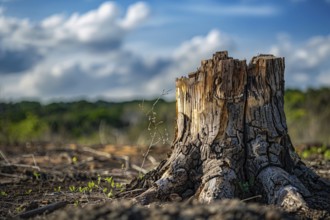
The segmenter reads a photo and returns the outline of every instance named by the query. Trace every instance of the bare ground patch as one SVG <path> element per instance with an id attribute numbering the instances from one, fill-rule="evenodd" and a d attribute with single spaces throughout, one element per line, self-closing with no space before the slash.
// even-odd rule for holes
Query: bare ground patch
<path id="1" fill-rule="evenodd" d="M 166 154 L 171 150 L 167 147 L 152 148 L 146 160 L 144 167 L 140 170 L 145 150 L 132 146 L 100 146 L 86 147 L 73 145 L 51 144 L 36 144 L 20 146 L 0 146 L 1 153 L 0 158 L 0 219 L 17 218 L 56 219 L 189 219 L 293 219 L 297 218 L 316 219 L 325 219 L 330 218 L 330 212 L 325 211 L 313 210 L 303 216 L 296 213 L 285 213 L 272 206 L 259 205 L 253 197 L 249 201 L 229 200 L 216 201 L 210 204 L 201 204 L 190 201 L 175 201 L 155 204 L 147 206 L 142 206 L 135 204 L 129 199 L 120 199 L 115 196 L 126 189 L 124 185 L 134 178 L 155 167 L 157 163 L 166 158 Z M 317 157 L 312 160 L 305 160 L 306 164 L 317 172 L 322 177 L 330 179 L 330 162 L 322 159 L 322 157 Z"/>

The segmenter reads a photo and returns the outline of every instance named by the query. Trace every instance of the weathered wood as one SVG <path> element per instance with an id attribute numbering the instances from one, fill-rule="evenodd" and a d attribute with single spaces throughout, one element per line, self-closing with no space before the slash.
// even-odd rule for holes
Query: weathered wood
<path id="1" fill-rule="evenodd" d="M 307 206 L 301 195 L 310 196 L 310 193 L 298 179 L 295 175 L 290 175 L 294 166 L 294 162 L 290 157 L 290 153 L 295 153 L 285 141 L 287 134 L 287 128 L 283 106 L 284 102 L 284 59 L 271 56 L 259 56 L 253 58 L 249 67 L 247 90 L 245 127 L 247 159 L 246 157 L 247 176 L 251 178 L 255 178 L 261 187 L 261 193 L 265 195 L 269 204 L 277 204 L 289 209 L 297 210 L 301 208 L 305 209 Z"/>
<path id="2" fill-rule="evenodd" d="M 202 202 L 209 202 L 216 199 L 231 198 L 238 198 L 243 199 L 255 196 L 268 204 L 276 204 L 290 211 L 307 210 L 310 205 L 309 200 L 316 193 L 324 193 L 330 197 L 330 184 L 320 178 L 302 162 L 292 146 L 288 133 L 284 111 L 284 58 L 278 58 L 271 55 L 260 55 L 253 58 L 249 65 L 242 61 L 228 57 L 227 51 L 214 54 L 212 59 L 201 62 L 201 67 L 195 72 L 176 80 L 177 118 L 176 135 L 170 157 L 142 179 L 133 181 L 128 188 L 147 188 L 145 192 L 136 197 L 137 201 L 144 204 L 163 199 L 178 201 L 192 197 Z M 322 200 L 321 206 L 325 204 L 327 200 Z"/>

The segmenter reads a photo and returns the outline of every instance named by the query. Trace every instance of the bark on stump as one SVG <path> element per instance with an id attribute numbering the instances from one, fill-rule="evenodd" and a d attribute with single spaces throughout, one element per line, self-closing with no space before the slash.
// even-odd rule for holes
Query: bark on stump
<path id="1" fill-rule="evenodd" d="M 289 211 L 305 210 L 310 207 L 325 209 L 329 208 L 330 198 L 330 184 L 317 175 L 303 163 L 293 148 L 288 133 L 284 111 L 284 58 L 280 58 L 269 55 L 260 55 L 253 58 L 248 66 L 246 62 L 228 57 L 228 52 L 215 52 L 213 59 L 202 61 L 199 69 L 187 77 L 183 77 L 176 80 L 177 118 L 176 136 L 172 148 L 172 152 L 168 159 L 164 161 L 154 170 L 146 174 L 144 178 L 133 180 L 128 189 L 146 188 L 143 193 L 135 197 L 138 202 L 146 204 L 156 201 L 173 200 L 177 201 L 192 198 L 202 202 L 210 202 L 215 199 L 232 198 L 238 198 L 242 199 L 261 195 L 261 202 L 278 205 Z"/>

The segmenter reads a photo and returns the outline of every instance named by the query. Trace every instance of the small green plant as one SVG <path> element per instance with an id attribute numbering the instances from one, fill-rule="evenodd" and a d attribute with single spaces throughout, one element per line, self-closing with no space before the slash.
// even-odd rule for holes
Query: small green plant
<path id="1" fill-rule="evenodd" d="M 305 150 L 301 153 L 301 157 L 304 159 L 306 159 L 310 157 L 311 156 L 311 152 L 307 150 Z"/>
<path id="2" fill-rule="evenodd" d="M 27 195 L 31 194 L 32 190 L 33 189 L 29 189 L 24 193 Z"/>
<path id="3" fill-rule="evenodd" d="M 107 193 L 108 198 L 112 198 L 113 197 L 113 193 L 112 188 L 108 193 L 108 195 Z"/>
<path id="4" fill-rule="evenodd" d="M 87 185 L 88 191 L 90 192 L 94 191 L 92 190 L 97 187 L 97 186 L 94 181 L 89 181 Z"/>
<path id="5" fill-rule="evenodd" d="M 81 186 L 77 187 L 73 185 L 69 186 L 69 190 L 70 192 L 85 193 L 90 193 L 94 191 L 102 192 L 103 194 L 109 198 L 112 198 L 114 194 L 114 191 L 112 190 L 120 190 L 121 192 L 125 190 L 125 186 L 121 183 L 117 182 L 115 182 L 112 176 L 103 178 L 99 175 L 98 175 L 96 181 L 89 181 L 85 186 Z M 107 185 L 105 187 L 102 183 L 102 181 L 106 182 Z"/>
<path id="6" fill-rule="evenodd" d="M 70 186 L 69 187 L 70 192 L 75 192 L 76 191 L 76 187 L 72 185 Z"/>
<path id="7" fill-rule="evenodd" d="M 81 187 L 81 185 L 78 189 L 79 192 L 81 193 L 85 193 L 90 189 L 87 187 Z"/>
<path id="8" fill-rule="evenodd" d="M 125 188 L 124 184 L 117 182 L 116 183 L 113 179 L 113 177 L 109 176 L 111 177 L 107 177 L 103 179 L 108 183 L 108 187 L 109 185 L 108 189 L 107 187 L 103 188 L 103 192 L 106 193 L 107 191 L 109 195 L 109 192 L 112 196 L 113 194 L 112 188 L 113 189 L 121 190 L 119 191 L 122 192 L 126 189 Z"/>
<path id="9" fill-rule="evenodd" d="M 115 188 L 115 183 L 113 179 L 113 177 L 108 177 L 104 179 L 106 180 L 105 181 L 109 184 L 111 188 Z"/>
<path id="10" fill-rule="evenodd" d="M 56 192 L 61 192 L 61 186 L 57 186 L 59 187 L 55 187 L 54 190 Z"/>
<path id="11" fill-rule="evenodd" d="M 120 192 L 124 192 L 126 188 L 125 187 L 124 185 L 121 185 Z"/>
<path id="12" fill-rule="evenodd" d="M 244 182 L 242 181 L 238 182 L 238 185 L 240 189 L 243 193 L 248 193 L 254 185 L 255 183 L 255 179 L 256 178 L 252 177 L 247 180 L 249 181 Z"/>
<path id="13" fill-rule="evenodd" d="M 75 156 L 73 156 L 72 159 L 72 163 L 75 164 L 78 162 L 78 158 Z"/>
<path id="14" fill-rule="evenodd" d="M 1 197 L 5 197 L 9 195 L 4 191 L 0 191 L 0 195 Z"/>
<path id="15" fill-rule="evenodd" d="M 239 186 L 242 192 L 243 191 L 245 193 L 249 192 L 250 186 L 248 182 L 239 182 Z"/>
<path id="16" fill-rule="evenodd" d="M 16 212 L 18 213 L 22 212 L 24 208 L 22 207 L 24 206 L 19 206 L 15 208 Z"/>
<path id="17" fill-rule="evenodd" d="M 36 180 L 39 180 L 41 176 L 41 174 L 36 171 L 33 172 L 33 176 L 34 176 Z"/>
<path id="18" fill-rule="evenodd" d="M 113 182 L 113 177 L 112 176 L 104 178 L 105 181 L 109 184 L 111 184 L 112 180 Z"/>
<path id="19" fill-rule="evenodd" d="M 75 200 L 74 202 L 74 206 L 77 207 L 79 206 L 79 200 Z"/>

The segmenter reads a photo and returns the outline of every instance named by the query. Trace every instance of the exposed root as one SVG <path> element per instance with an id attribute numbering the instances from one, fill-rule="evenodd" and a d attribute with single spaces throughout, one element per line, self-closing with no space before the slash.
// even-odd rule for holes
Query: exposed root
<path id="1" fill-rule="evenodd" d="M 204 202 L 209 203 L 214 200 L 218 199 L 222 199 L 226 198 L 230 199 L 235 197 L 235 191 L 236 191 L 234 182 L 235 182 L 237 178 L 235 172 L 229 168 L 223 167 L 222 172 L 218 174 L 218 176 L 212 178 L 207 181 L 206 183 L 202 184 L 202 189 L 199 195 L 198 194 L 198 199 L 200 202 Z"/>
<path id="2" fill-rule="evenodd" d="M 136 197 L 133 199 L 134 203 L 138 203 L 142 205 L 147 205 L 154 202 L 158 201 L 159 189 L 158 191 L 157 187 L 152 187 L 140 195 Z"/>
<path id="3" fill-rule="evenodd" d="M 279 190 L 275 196 L 277 199 L 276 204 L 283 208 L 285 210 L 289 212 L 292 212 L 305 211 L 308 209 L 307 205 L 305 201 L 301 195 L 295 187 L 291 186 L 287 185 L 289 186 L 285 186 Z"/>
<path id="4" fill-rule="evenodd" d="M 278 167 L 268 167 L 261 171 L 258 177 L 258 181 L 261 182 L 263 188 L 268 198 L 268 204 L 272 204 L 277 205 L 283 208 L 289 212 L 296 212 L 300 210 L 307 210 L 307 205 L 302 195 L 306 196 L 310 196 L 310 193 L 300 181 L 294 176 L 289 175 L 286 171 Z"/>

